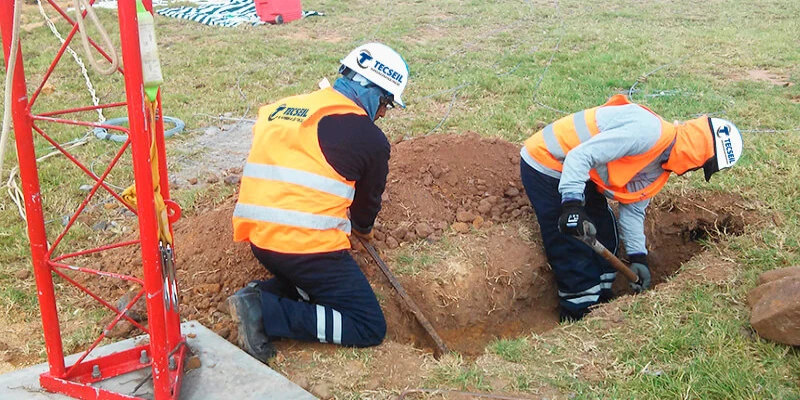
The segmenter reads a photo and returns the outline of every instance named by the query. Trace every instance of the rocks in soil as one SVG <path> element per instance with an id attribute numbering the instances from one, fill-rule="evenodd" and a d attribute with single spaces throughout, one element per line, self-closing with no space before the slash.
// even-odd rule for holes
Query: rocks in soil
<path id="1" fill-rule="evenodd" d="M 416 224 L 415 229 L 416 236 L 423 239 L 428 237 L 429 236 L 434 233 L 434 229 L 428 224 L 424 222 Z"/>
<path id="2" fill-rule="evenodd" d="M 751 291 L 748 295 L 748 302 L 751 307 L 751 324 L 758 334 L 763 338 L 777 342 L 796 346 L 800 345 L 800 268 L 794 267 L 781 270 L 770 271 L 759 278 L 759 282 L 764 282 Z"/>
<path id="3" fill-rule="evenodd" d="M 456 221 L 459 222 L 472 222 L 475 218 L 476 217 L 473 213 L 466 211 L 458 211 L 456 215 Z"/>
<path id="4" fill-rule="evenodd" d="M 399 226 L 393 231 L 392 232 L 391 236 L 397 239 L 402 240 L 403 240 L 408 232 L 408 231 L 405 227 L 401 226 Z"/>
<path id="5" fill-rule="evenodd" d="M 790 267 L 777 269 L 768 271 L 763 273 L 759 276 L 759 284 L 762 284 L 781 279 L 786 277 L 795 276 L 800 276 L 800 266 Z"/>
<path id="6" fill-rule="evenodd" d="M 241 178 L 239 175 L 229 175 L 224 178 L 224 183 L 228 185 L 236 185 L 240 182 Z"/>
<path id="7" fill-rule="evenodd" d="M 20 280 L 24 280 L 30 277 L 31 273 L 30 269 L 26 268 L 19 270 L 15 275 L 16 278 Z"/>
<path id="8" fill-rule="evenodd" d="M 119 321 L 111 330 L 106 333 L 106 337 L 111 338 L 123 338 L 127 337 L 136 329 L 135 326 L 128 321 L 123 319 Z M 113 318 L 113 316 L 109 316 L 107 319 L 100 322 L 105 326 L 107 326 Z"/>
<path id="9" fill-rule="evenodd" d="M 457 222 L 451 225 L 451 226 L 453 230 L 459 233 L 468 233 L 470 229 L 470 227 L 467 223 L 461 222 Z"/>
<path id="10" fill-rule="evenodd" d="M 200 368 L 201 366 L 201 362 L 198 356 L 192 356 L 187 359 L 187 360 L 185 364 L 184 370 L 189 371 Z"/>
<path id="11" fill-rule="evenodd" d="M 516 187 L 512 186 L 513 187 L 509 187 L 504 193 L 506 197 L 514 197 L 518 195 L 519 195 L 520 191 Z"/>
<path id="12" fill-rule="evenodd" d="M 140 323 L 147 320 L 146 302 L 143 294 L 136 302 L 126 313 L 126 315 L 135 321 Z M 120 310 L 124 309 L 136 296 L 137 292 L 133 291 L 129 291 L 117 300 L 116 307 Z"/>
<path id="13" fill-rule="evenodd" d="M 419 239 L 438 238 L 452 227 L 455 232 L 468 233 L 471 227 L 486 228 L 485 221 L 506 222 L 523 216 L 531 211 L 519 183 L 519 146 L 496 138 L 482 138 L 477 134 L 469 132 L 463 135 L 442 135 L 417 138 L 396 143 L 393 147 L 387 189 L 381 214 L 381 220 L 384 226 L 383 232 L 397 240 L 398 244 Z M 417 226 L 420 222 L 428 225 L 435 231 L 429 234 L 427 230 L 417 233 Z M 413 230 L 415 235 L 407 235 L 405 230 Z"/>

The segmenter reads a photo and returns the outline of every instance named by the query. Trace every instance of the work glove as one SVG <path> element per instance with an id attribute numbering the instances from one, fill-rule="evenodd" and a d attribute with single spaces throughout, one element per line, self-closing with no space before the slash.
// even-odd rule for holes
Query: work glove
<path id="1" fill-rule="evenodd" d="M 646 255 L 642 254 L 635 254 L 630 256 L 631 263 L 630 268 L 638 277 L 639 281 L 636 283 L 631 282 L 630 286 L 637 294 L 649 289 L 651 282 L 651 274 L 646 262 Z"/>
<path id="2" fill-rule="evenodd" d="M 372 230 L 369 231 L 371 232 L 365 233 L 359 232 L 358 230 L 354 229 L 351 230 L 351 231 L 353 235 L 357 236 L 357 237 L 366 241 L 367 242 L 372 242 L 374 238 L 374 235 Z"/>
<path id="3" fill-rule="evenodd" d="M 577 200 L 570 200 L 562 203 L 562 212 L 558 222 L 559 231 L 564 234 L 568 234 L 574 236 L 589 236 L 594 237 L 597 232 L 595 226 L 586 213 L 581 201 Z"/>

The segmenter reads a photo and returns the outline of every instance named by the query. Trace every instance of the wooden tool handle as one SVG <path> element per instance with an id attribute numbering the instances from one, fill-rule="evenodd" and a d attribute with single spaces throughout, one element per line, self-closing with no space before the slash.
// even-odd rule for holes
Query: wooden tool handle
<path id="1" fill-rule="evenodd" d="M 586 244 L 610 263 L 615 269 L 623 274 L 627 279 L 633 283 L 639 283 L 639 276 L 634 272 L 613 254 L 594 237 L 586 236 L 577 238 Z"/>

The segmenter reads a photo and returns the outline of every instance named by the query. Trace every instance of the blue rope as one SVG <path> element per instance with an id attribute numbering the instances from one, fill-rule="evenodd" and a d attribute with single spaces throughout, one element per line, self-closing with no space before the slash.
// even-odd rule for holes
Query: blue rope
<path id="1" fill-rule="evenodd" d="M 106 128 L 96 127 L 98 128 L 94 128 L 94 134 L 98 139 L 109 140 L 117 142 L 125 142 L 128 138 L 128 134 L 110 134 Z M 164 137 L 170 137 L 183 131 L 185 127 L 185 123 L 181 119 L 164 116 L 162 121 L 175 125 L 174 127 L 164 132 Z M 121 117 L 108 120 L 104 123 L 105 125 L 122 126 L 128 122 L 128 117 Z"/>

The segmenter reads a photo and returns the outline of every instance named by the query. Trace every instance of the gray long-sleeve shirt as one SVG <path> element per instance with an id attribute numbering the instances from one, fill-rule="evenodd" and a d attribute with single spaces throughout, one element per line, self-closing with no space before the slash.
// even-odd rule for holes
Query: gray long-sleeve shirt
<path id="1" fill-rule="evenodd" d="M 600 133 L 569 151 L 563 163 L 563 171 L 559 172 L 546 167 L 532 159 L 524 148 L 521 153 L 524 160 L 533 168 L 549 176 L 559 179 L 559 190 L 563 200 L 584 200 L 585 183 L 590 180 L 589 171 L 595 169 L 604 180 L 608 175 L 607 164 L 612 161 L 627 156 L 642 154 L 650 150 L 657 142 L 661 135 L 661 120 L 650 112 L 635 103 L 621 106 L 602 107 L 597 110 L 596 119 Z M 619 228 L 628 254 L 647 254 L 644 226 L 645 211 L 650 200 L 645 200 L 637 202 L 619 205 Z M 633 177 L 626 187 L 631 192 L 640 190 L 655 181 L 664 171 L 661 165 L 668 159 L 672 146 L 670 146 L 654 161 Z"/>

